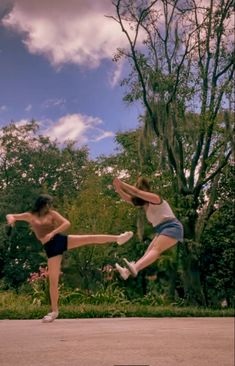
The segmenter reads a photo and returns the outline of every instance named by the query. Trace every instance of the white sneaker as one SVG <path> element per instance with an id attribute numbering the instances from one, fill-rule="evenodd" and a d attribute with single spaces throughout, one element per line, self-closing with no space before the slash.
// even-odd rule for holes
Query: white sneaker
<path id="1" fill-rule="evenodd" d="M 129 232 L 126 232 L 122 234 L 120 234 L 117 240 L 117 243 L 120 245 L 122 245 L 132 238 L 133 234 L 133 232 L 131 231 L 127 231 Z"/>
<path id="2" fill-rule="evenodd" d="M 57 312 L 52 312 L 50 313 L 49 313 L 45 316 L 43 317 L 42 322 L 44 323 L 48 323 L 52 322 L 58 317 L 59 313 Z"/>
<path id="3" fill-rule="evenodd" d="M 115 265 L 115 266 L 121 277 L 125 280 L 127 280 L 130 275 L 130 273 L 128 269 L 120 266 L 117 262 Z"/>
<path id="4" fill-rule="evenodd" d="M 135 262 L 130 262 L 125 258 L 122 259 L 125 261 L 125 262 L 127 266 L 127 268 L 134 277 L 136 277 L 138 273 L 138 272 L 134 263 Z"/>

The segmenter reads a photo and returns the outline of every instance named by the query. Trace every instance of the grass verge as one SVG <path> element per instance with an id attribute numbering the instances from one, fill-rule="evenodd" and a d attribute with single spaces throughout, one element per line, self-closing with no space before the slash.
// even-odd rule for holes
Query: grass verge
<path id="1" fill-rule="evenodd" d="M 96 318 L 129 317 L 234 317 L 234 309 L 214 309 L 191 307 L 156 306 L 134 305 L 96 305 L 83 304 L 76 306 L 72 305 L 60 306 L 60 314 L 59 318 Z M 49 308 L 45 306 L 23 304 L 21 305 L 13 305 L 5 307 L 0 307 L 0 319 L 40 319 L 48 312 Z"/>

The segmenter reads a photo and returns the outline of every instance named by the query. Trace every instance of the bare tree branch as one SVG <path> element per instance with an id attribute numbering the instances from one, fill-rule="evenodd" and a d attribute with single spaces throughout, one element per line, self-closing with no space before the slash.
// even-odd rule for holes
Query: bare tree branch
<path id="1" fill-rule="evenodd" d="M 197 184 L 194 190 L 196 192 L 197 190 L 197 192 L 210 181 L 213 180 L 214 177 L 221 172 L 222 169 L 226 166 L 230 156 L 231 156 L 232 150 L 229 150 L 229 151 L 222 161 L 220 163 L 216 169 L 205 179 Z"/>

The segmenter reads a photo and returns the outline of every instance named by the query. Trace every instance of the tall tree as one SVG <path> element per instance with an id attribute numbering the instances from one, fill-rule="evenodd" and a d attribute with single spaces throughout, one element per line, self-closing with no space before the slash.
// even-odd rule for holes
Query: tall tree
<path id="1" fill-rule="evenodd" d="M 117 0 L 113 3 L 116 10 L 116 16 L 111 18 L 119 23 L 121 30 L 126 36 L 129 45 L 128 49 L 119 49 L 114 60 L 125 58 L 129 61 L 131 72 L 123 82 L 129 89 L 125 97 L 128 102 L 141 101 L 146 112 L 144 118 L 143 131 L 152 130 L 158 139 L 158 145 L 161 149 L 162 169 L 169 170 L 172 176 L 172 186 L 175 192 L 176 204 L 182 208 L 186 237 L 183 257 L 188 259 L 184 261 L 185 273 L 185 288 L 189 299 L 203 303 L 197 261 L 196 248 L 210 218 L 216 207 L 219 183 L 232 152 L 232 97 L 234 65 L 233 31 L 232 26 L 233 0 L 209 0 L 205 1 L 187 0 L 183 2 L 176 0 L 137 1 L 129 0 Z M 146 137 L 145 144 L 149 143 Z"/>
<path id="2" fill-rule="evenodd" d="M 38 125 L 33 121 L 24 125 L 18 126 L 12 123 L 6 127 L 1 129 L 0 142 L 0 235 L 1 239 L 0 252 L 0 277 L 4 276 L 15 286 L 24 281 L 30 271 L 35 270 L 42 260 L 42 256 L 38 253 L 42 248 L 31 234 L 29 226 L 19 222 L 13 236 L 10 239 L 6 237 L 4 231 L 6 224 L 5 215 L 10 212 L 22 212 L 32 209 L 32 204 L 39 193 L 49 193 L 53 195 L 55 199 L 55 204 L 58 209 L 64 206 L 64 201 L 71 201 L 81 189 L 81 185 L 86 175 L 86 169 L 88 158 L 88 154 L 86 148 L 78 149 L 71 142 L 61 148 L 47 137 L 39 136 Z M 67 215 L 66 211 L 63 215 Z"/>

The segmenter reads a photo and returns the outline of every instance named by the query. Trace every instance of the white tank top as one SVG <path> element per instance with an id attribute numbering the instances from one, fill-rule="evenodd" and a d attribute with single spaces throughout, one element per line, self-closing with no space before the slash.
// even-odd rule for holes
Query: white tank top
<path id="1" fill-rule="evenodd" d="M 155 204 L 149 203 L 146 209 L 146 216 L 148 220 L 152 225 L 154 227 L 158 225 L 163 222 L 167 221 L 167 220 L 176 218 L 171 208 L 168 203 L 164 200 L 163 200 L 161 204 Z"/>

